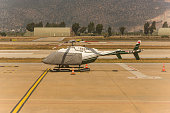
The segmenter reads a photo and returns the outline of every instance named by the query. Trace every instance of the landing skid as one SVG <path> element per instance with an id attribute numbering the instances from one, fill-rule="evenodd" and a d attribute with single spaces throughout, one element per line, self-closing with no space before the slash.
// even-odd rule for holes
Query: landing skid
<path id="1" fill-rule="evenodd" d="M 72 72 L 72 69 L 74 68 L 74 71 L 77 72 L 85 72 L 90 71 L 90 68 L 78 67 L 55 67 L 53 68 L 55 69 L 51 69 L 50 72 Z"/>

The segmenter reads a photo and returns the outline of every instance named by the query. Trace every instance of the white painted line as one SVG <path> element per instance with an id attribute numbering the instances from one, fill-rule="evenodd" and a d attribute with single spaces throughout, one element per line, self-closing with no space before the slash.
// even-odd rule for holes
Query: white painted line
<path id="1" fill-rule="evenodd" d="M 138 71 L 138 70 L 131 66 L 129 66 L 123 63 L 116 63 L 119 65 L 130 72 L 131 73 L 137 77 L 127 77 L 130 79 L 161 79 L 161 77 L 155 76 L 148 76 Z"/>
<path id="2" fill-rule="evenodd" d="M 20 54 L 18 55 L 29 54 L 34 54 L 32 53 L 0 53 L 0 55 L 6 54 L 9 55 L 7 54 L 11 55 L 15 55 Z"/>
<path id="3" fill-rule="evenodd" d="M 131 66 L 127 66 L 133 70 L 131 71 L 138 71 L 138 70 Z"/>
<path id="4" fill-rule="evenodd" d="M 16 51 L 41 51 L 39 50 L 0 50 L 0 53 L 2 51 L 3 52 Z"/>

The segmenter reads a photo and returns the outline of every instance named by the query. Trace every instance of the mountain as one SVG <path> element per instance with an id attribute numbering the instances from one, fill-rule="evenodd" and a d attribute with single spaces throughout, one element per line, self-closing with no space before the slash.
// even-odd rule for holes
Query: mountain
<path id="1" fill-rule="evenodd" d="M 146 20 L 148 20 L 160 15 L 161 14 L 166 10 L 166 5 L 164 1 L 162 0 L 0 0 L 0 29 L 2 30 L 17 29 L 25 27 L 27 23 L 34 22 L 32 21 L 37 22 L 43 21 L 44 23 L 49 22 L 59 22 L 63 21 L 68 25 L 66 26 L 70 26 L 75 22 L 79 22 L 81 26 L 87 26 L 87 24 L 91 21 L 92 21 L 96 24 L 101 23 L 106 27 L 111 26 L 114 28 L 119 28 L 117 27 L 124 26 L 129 28 L 133 28 L 135 26 L 139 26 L 144 24 Z"/>

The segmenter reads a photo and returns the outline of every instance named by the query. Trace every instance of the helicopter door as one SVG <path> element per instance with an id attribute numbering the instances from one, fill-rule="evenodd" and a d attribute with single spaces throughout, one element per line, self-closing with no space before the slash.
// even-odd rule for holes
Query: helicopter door
<path id="1" fill-rule="evenodd" d="M 67 54 L 64 52 L 55 52 L 46 57 L 46 61 L 45 62 L 49 63 L 47 64 L 58 65 L 81 65 L 82 61 L 82 53 L 67 53 Z"/>

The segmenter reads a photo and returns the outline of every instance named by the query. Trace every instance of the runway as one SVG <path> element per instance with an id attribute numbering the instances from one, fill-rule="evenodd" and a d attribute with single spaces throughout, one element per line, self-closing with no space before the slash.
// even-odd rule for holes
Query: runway
<path id="1" fill-rule="evenodd" d="M 0 58 L 44 58 L 50 54 L 51 53 L 57 51 L 55 50 L 0 50 Z"/>
<path id="2" fill-rule="evenodd" d="M 0 58 L 44 58 L 50 54 L 51 53 L 57 51 L 55 50 L 0 50 Z M 146 49 L 139 54 L 141 58 L 170 58 L 170 49 Z M 112 56 L 102 56 L 98 58 L 100 59 L 113 59 L 118 58 L 114 55 L 110 55 Z M 132 55 L 122 55 L 122 58 L 133 58 L 135 57 L 131 54 Z"/>
<path id="3" fill-rule="evenodd" d="M 48 41 L 37 41 L 39 42 L 35 41 L 32 41 L 28 42 L 1 42 L 0 41 L 1 45 L 52 45 L 59 44 L 59 42 L 55 41 L 50 41 L 52 42 Z M 101 43 L 97 42 L 93 42 L 83 43 L 75 43 L 78 44 L 82 44 L 97 45 L 133 45 L 138 41 L 136 40 L 137 41 L 131 40 L 133 41 L 128 40 L 130 41 L 126 40 L 125 41 L 123 40 L 122 40 L 118 41 L 120 40 L 117 40 L 113 41 L 99 42 Z M 142 45 L 145 46 L 160 46 L 165 47 L 163 46 L 168 46 L 170 45 L 170 41 L 159 41 L 161 40 L 155 41 L 143 41 L 142 39 Z M 60 41 L 64 38 L 59 38 L 58 41 Z M 43 38 L 41 39 L 45 39 L 47 38 Z"/>
<path id="4" fill-rule="evenodd" d="M 34 91 L 22 108 L 20 112 L 23 113 L 57 113 L 81 113 L 146 113 L 170 113 L 170 88 L 169 90 L 170 82 L 170 64 L 165 64 L 166 70 L 168 72 L 161 72 L 162 68 L 162 63 L 133 63 L 119 64 L 109 63 L 111 64 L 103 63 L 95 63 L 89 65 L 92 71 L 88 72 L 77 72 L 76 75 L 70 75 L 70 72 L 49 72 L 44 78 Z M 5 113 L 11 111 L 21 99 L 28 90 L 44 72 L 48 68 L 52 68 L 51 66 L 40 63 L 0 63 L 0 82 L 1 82 L 0 89 L 0 112 Z M 120 65 L 125 65 L 129 67 L 133 67 L 138 72 L 144 75 L 155 77 L 159 76 L 162 79 L 145 79 L 141 78 L 135 79 L 129 79 L 129 77 L 133 77 L 137 76 L 130 72 L 133 70 L 126 68 L 124 68 Z"/>

